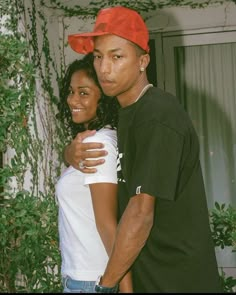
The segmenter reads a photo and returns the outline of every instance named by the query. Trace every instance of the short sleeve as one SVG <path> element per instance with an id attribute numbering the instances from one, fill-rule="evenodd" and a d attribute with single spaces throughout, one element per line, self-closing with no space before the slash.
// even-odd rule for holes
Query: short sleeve
<path id="1" fill-rule="evenodd" d="M 84 140 L 86 142 L 100 142 L 104 144 L 104 148 L 108 153 L 105 157 L 105 161 L 103 164 L 96 166 L 97 172 L 92 174 L 85 173 L 84 176 L 84 184 L 101 183 L 117 183 L 117 171 L 116 167 L 117 157 L 117 140 L 116 131 L 114 130 L 107 130 L 103 132 L 98 132 L 93 136 L 89 137 Z"/>
<path id="2" fill-rule="evenodd" d="M 176 191 L 180 166 L 183 147 L 183 135 L 179 134 L 174 130 L 166 126 L 156 122 L 146 122 L 145 125 L 141 126 L 135 133 L 136 153 L 131 178 L 128 185 L 131 195 L 135 195 L 141 193 L 146 193 L 153 196 L 169 200 L 174 200 Z"/>

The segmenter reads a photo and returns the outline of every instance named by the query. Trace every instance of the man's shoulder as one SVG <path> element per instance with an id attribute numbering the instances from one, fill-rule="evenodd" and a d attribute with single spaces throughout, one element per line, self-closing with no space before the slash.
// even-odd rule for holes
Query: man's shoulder
<path id="1" fill-rule="evenodd" d="M 162 125 L 168 127 L 181 133 L 188 130 L 192 123 L 186 111 L 183 106 L 180 102 L 177 97 L 159 88 L 153 87 L 148 92 L 143 100 L 143 102 L 140 106 L 136 114 L 136 118 L 139 118 L 139 121 L 148 121 L 157 122 Z"/>
<path id="2" fill-rule="evenodd" d="M 141 106 L 136 109 L 141 113 L 149 113 L 149 115 L 153 114 L 155 118 L 156 117 L 161 117 L 165 115 L 165 116 L 179 111 L 183 111 L 182 107 L 176 97 L 170 93 L 167 92 L 159 88 L 155 87 L 153 87 L 146 93 L 142 101 L 140 101 L 140 105 Z M 151 118 L 151 116 L 148 117 Z"/>
<path id="3" fill-rule="evenodd" d="M 148 102 L 149 99 L 152 103 L 162 104 L 165 105 L 169 103 L 175 104 L 178 103 L 179 105 L 179 102 L 176 96 L 175 96 L 169 92 L 168 92 L 157 87 L 152 87 L 149 92 L 148 92 L 146 96 Z"/>

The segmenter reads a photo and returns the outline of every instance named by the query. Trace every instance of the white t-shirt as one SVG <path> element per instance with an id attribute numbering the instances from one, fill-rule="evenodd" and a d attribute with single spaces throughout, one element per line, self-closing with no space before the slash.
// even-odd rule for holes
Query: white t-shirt
<path id="1" fill-rule="evenodd" d="M 60 247 L 62 259 L 61 274 L 64 276 L 69 275 L 72 279 L 90 281 L 96 281 L 97 277 L 104 272 L 108 260 L 108 256 L 99 234 L 97 231 L 89 186 L 89 184 L 102 182 L 117 183 L 116 161 L 117 155 L 117 139 L 115 130 L 107 129 L 104 128 L 97 131 L 95 135 L 85 139 L 84 142 L 102 142 L 108 152 L 105 163 L 96 167 L 97 172 L 93 174 L 85 174 L 75 169 L 71 166 L 66 169 L 61 175 L 56 185 L 56 195 L 58 199 L 59 211 L 59 225 Z"/>

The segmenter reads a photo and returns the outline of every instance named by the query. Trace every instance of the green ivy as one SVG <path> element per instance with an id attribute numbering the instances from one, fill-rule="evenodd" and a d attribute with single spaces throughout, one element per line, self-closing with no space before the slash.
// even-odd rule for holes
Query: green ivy
<path id="1" fill-rule="evenodd" d="M 34 104 L 34 90 L 35 86 L 34 75 L 34 69 L 33 65 L 29 63 L 25 63 L 26 52 L 28 51 L 28 47 L 27 43 L 18 39 L 13 35 L 0 35 L 0 103 L 1 107 L 0 116 L 0 151 L 5 152 L 7 147 L 10 147 L 16 151 L 16 156 L 12 158 L 10 166 L 6 165 L 0 171 L 0 175 L 5 174 L 7 170 L 11 174 L 16 177 L 19 188 L 23 189 L 23 176 L 27 169 L 26 161 L 30 161 L 30 153 L 32 157 L 33 155 L 29 152 L 31 143 L 29 127 L 27 123 L 31 110 Z"/>
<path id="2" fill-rule="evenodd" d="M 45 157 L 45 148 L 50 139 L 46 141 L 39 133 L 39 119 L 36 111 L 39 100 L 46 98 L 52 114 L 51 102 L 51 81 L 46 80 L 41 99 L 38 95 L 35 81 L 43 77 L 43 67 L 41 61 L 42 55 L 37 45 L 37 40 L 34 42 L 27 39 L 26 33 L 18 30 L 26 18 L 26 11 L 22 1 L 0 1 L 1 16 L 5 14 L 9 16 L 5 24 L 5 33 L 0 35 L 0 152 L 5 153 L 8 149 L 12 149 L 12 155 L 0 170 L 0 291 L 13 293 L 18 292 L 56 292 L 61 291 L 60 274 L 60 255 L 58 241 L 57 210 L 54 194 L 55 177 L 59 172 L 60 161 L 57 165 L 52 165 L 51 154 L 47 154 L 48 167 L 42 167 L 41 163 Z M 44 194 L 39 190 L 40 177 L 44 175 Z M 29 191 L 25 190 L 25 181 L 31 172 Z M 36 31 L 32 22 L 32 36 L 37 37 Z M 46 49 L 50 45 L 45 43 L 44 49 L 50 58 L 50 53 Z"/>
<path id="3" fill-rule="evenodd" d="M 24 292 L 26 293 L 35 291 L 40 292 L 57 292 L 61 290 L 60 276 L 58 270 L 60 263 L 60 256 L 58 244 L 57 215 L 54 214 L 57 212 L 56 204 L 51 196 L 43 196 L 43 198 L 37 198 L 31 195 L 27 191 L 23 191 L 16 194 L 15 198 L 11 198 L 3 203 L 1 207 L 0 224 L 1 239 L 0 240 L 0 291 L 13 293 L 18 292 Z"/>
<path id="4" fill-rule="evenodd" d="M 213 239 L 216 246 L 220 247 L 222 249 L 228 246 L 232 246 L 233 250 L 233 252 L 236 252 L 236 212 L 235 208 L 230 205 L 222 204 L 220 206 L 220 204 L 216 202 L 214 208 L 210 213 L 211 227 L 213 235 Z"/>
<path id="5" fill-rule="evenodd" d="M 222 204 L 215 202 L 215 206 L 210 212 L 210 222 L 213 240 L 216 247 L 220 247 L 222 250 L 226 247 L 231 247 L 233 252 L 236 252 L 236 209 L 230 205 Z M 221 278 L 225 293 L 226 292 L 235 292 L 234 288 L 236 287 L 236 278 L 230 276 L 226 276 L 225 272 L 221 268 Z"/>

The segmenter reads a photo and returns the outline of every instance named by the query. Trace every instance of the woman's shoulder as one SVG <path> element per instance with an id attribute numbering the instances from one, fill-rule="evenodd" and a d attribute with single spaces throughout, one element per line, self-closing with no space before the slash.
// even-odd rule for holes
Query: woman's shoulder
<path id="1" fill-rule="evenodd" d="M 101 142 L 113 140 L 117 141 L 117 133 L 115 129 L 112 129 L 107 127 L 103 127 L 95 133 L 95 134 L 84 139 L 84 142 Z"/>

